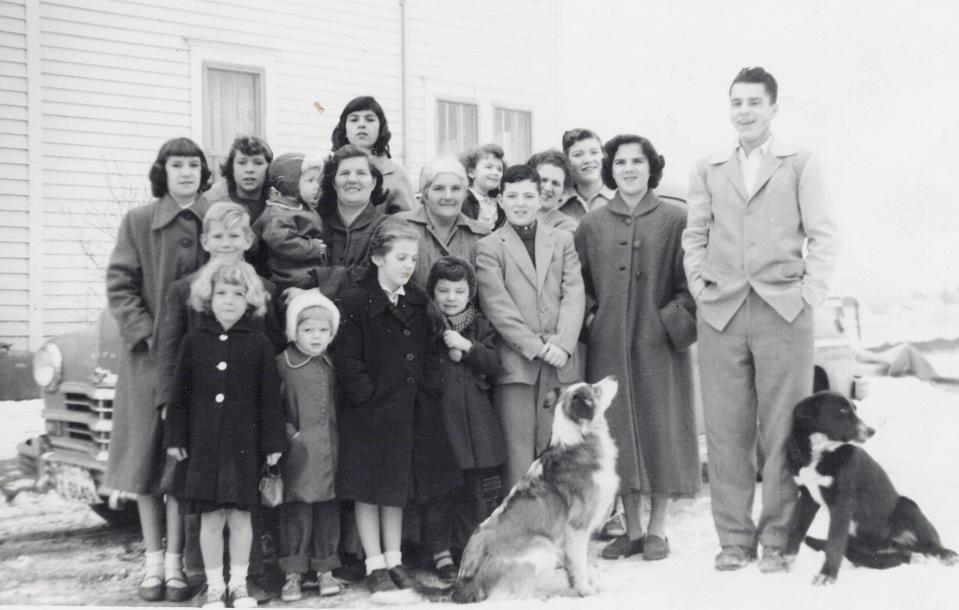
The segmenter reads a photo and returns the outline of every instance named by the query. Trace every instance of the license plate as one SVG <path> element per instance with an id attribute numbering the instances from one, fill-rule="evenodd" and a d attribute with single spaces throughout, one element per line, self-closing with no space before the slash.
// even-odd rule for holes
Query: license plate
<path id="1" fill-rule="evenodd" d="M 102 500 L 96 490 L 96 485 L 89 472 L 76 466 L 65 464 L 50 464 L 56 492 L 65 498 L 86 503 L 100 503 Z"/>

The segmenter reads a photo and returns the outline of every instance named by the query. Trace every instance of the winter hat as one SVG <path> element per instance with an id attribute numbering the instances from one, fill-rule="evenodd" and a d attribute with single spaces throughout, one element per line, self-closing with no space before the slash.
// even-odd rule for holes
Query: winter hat
<path id="1" fill-rule="evenodd" d="M 299 181 L 302 173 L 305 156 L 301 153 L 285 153 L 275 158 L 268 168 L 268 184 L 284 196 L 295 198 L 299 197 Z"/>
<path id="2" fill-rule="evenodd" d="M 295 341 L 299 315 L 306 309 L 312 307 L 320 307 L 328 311 L 331 319 L 332 339 L 336 334 L 340 320 L 340 313 L 332 301 L 320 293 L 318 289 L 303 291 L 293 298 L 288 305 L 286 315 L 286 337 L 291 342 Z"/>

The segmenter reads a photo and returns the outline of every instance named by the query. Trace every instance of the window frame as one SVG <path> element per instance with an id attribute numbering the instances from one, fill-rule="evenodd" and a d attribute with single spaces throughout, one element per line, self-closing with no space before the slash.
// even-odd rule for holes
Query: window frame
<path id="1" fill-rule="evenodd" d="M 456 104 L 466 106 L 473 106 L 476 110 L 476 144 L 478 145 L 482 143 L 481 135 L 482 131 L 480 126 L 481 122 L 482 109 L 480 105 L 474 101 L 459 99 L 451 99 L 451 96 L 442 96 L 435 99 L 433 109 L 434 107 L 434 131 L 432 141 L 435 154 L 433 156 L 439 155 L 439 144 L 438 140 L 439 130 L 439 103 Z M 446 156 L 451 156 L 458 155 L 461 151 L 454 151 Z"/>
<path id="2" fill-rule="evenodd" d="M 496 119 L 496 110 L 511 112 L 519 112 L 526 113 L 529 118 L 529 139 L 528 143 L 529 151 L 527 158 L 520 161 L 511 160 L 507 154 L 507 161 L 511 163 L 524 163 L 530 156 L 536 152 L 534 145 L 535 138 L 534 135 L 534 117 L 535 113 L 533 109 L 527 106 L 512 104 L 506 104 L 493 102 L 492 107 L 492 122 L 491 129 L 493 133 L 490 141 L 497 141 L 497 135 L 495 132 L 497 124 Z"/>

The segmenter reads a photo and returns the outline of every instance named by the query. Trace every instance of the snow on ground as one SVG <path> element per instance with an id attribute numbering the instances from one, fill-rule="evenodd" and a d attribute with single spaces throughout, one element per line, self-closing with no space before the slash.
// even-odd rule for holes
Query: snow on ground
<path id="1" fill-rule="evenodd" d="M 21 401 L 0 401 L 0 444 L 0 460 L 17 457 L 17 445 L 30 437 L 44 433 L 44 423 L 41 416 L 43 404 L 42 399 Z"/>
<path id="2" fill-rule="evenodd" d="M 602 543 L 594 542 L 590 548 L 590 570 L 600 593 L 596 597 L 581 599 L 561 596 L 548 599 L 487 603 L 484 607 L 521 610 L 619 608 L 711 608 L 807 610 L 811 608 L 907 608 L 911 610 L 954 607 L 959 566 L 946 567 L 933 560 L 881 572 L 843 564 L 836 586 L 814 587 L 810 584 L 821 565 L 823 555 L 803 547 L 791 573 L 761 575 L 755 563 L 740 571 L 719 573 L 712 566 L 718 548 L 709 508 L 708 492 L 704 490 L 697 498 L 674 503 L 669 524 L 670 558 L 659 562 L 645 562 L 639 557 L 610 562 L 599 558 Z M 946 546 L 959 549 L 959 441 L 959 394 L 946 392 L 912 378 L 874 378 L 870 382 L 871 396 L 860 404 L 859 415 L 878 431 L 865 447 L 884 466 L 900 492 L 915 499 L 939 531 Z M 47 600 L 51 603 L 102 604 L 136 604 L 134 591 L 141 560 L 132 539 L 121 546 L 103 546 L 96 542 L 98 519 L 82 506 L 66 503 L 51 493 L 40 496 L 28 494 L 0 509 L 0 531 L 30 536 L 28 531 L 50 531 L 64 527 L 77 530 L 76 541 L 38 541 L 30 545 L 39 551 L 7 557 L 0 569 L 17 581 L 8 582 L 0 603 Z M 0 456 L 13 457 L 16 443 L 42 427 L 38 400 L 15 403 L 0 403 Z M 307 598 L 296 606 L 369 607 L 369 598 L 355 588 L 341 598 Z M 544 585 L 557 593 L 565 589 L 563 576 L 558 570 Z M 825 537 L 826 511 L 814 523 L 810 534 Z M 50 555 L 59 557 L 69 569 L 42 563 Z M 452 604 L 419 604 L 412 608 L 450 609 Z M 56 578 L 42 576 L 51 567 L 61 573 Z M 39 561 L 35 570 L 19 564 Z M 33 523 L 42 513 L 48 515 L 42 523 Z M 79 567 L 78 562 L 95 566 L 88 570 Z M 70 592 L 69 597 L 53 594 Z"/>

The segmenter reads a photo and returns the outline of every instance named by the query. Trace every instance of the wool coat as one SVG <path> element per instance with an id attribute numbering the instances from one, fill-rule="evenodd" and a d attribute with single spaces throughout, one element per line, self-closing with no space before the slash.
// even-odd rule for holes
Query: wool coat
<path id="1" fill-rule="evenodd" d="M 116 319 L 123 342 L 120 350 L 111 439 L 104 485 L 112 489 L 141 494 L 156 494 L 164 462 L 162 444 L 163 426 L 155 399 L 157 377 L 156 352 L 161 322 L 164 318 L 164 296 L 166 288 L 176 279 L 192 273 L 206 261 L 207 256 L 199 243 L 202 220 L 210 204 L 200 194 L 192 205 L 182 211 L 172 197 L 166 196 L 150 204 L 131 209 L 123 218 L 106 272 L 106 291 L 110 312 Z"/>
<path id="2" fill-rule="evenodd" d="M 420 234 L 417 260 L 412 279 L 420 288 L 425 288 L 431 267 L 436 261 L 445 256 L 454 255 L 466 260 L 475 267 L 476 245 L 479 240 L 490 232 L 478 222 L 460 213 L 455 221 L 455 225 L 447 240 L 439 236 L 433 223 L 426 211 L 426 205 L 416 209 L 396 215 L 405 220 L 415 227 Z"/>
<path id="3" fill-rule="evenodd" d="M 462 208 L 462 213 L 469 218 L 473 220 L 477 220 L 479 216 L 480 205 L 478 200 L 471 190 L 467 188 L 467 193 Z M 501 206 L 497 205 L 497 217 L 494 223 L 493 230 L 500 229 L 506 222 L 506 216 Z"/>
<path id="4" fill-rule="evenodd" d="M 407 173 L 401 164 L 384 155 L 373 157 L 374 163 L 383 175 L 383 188 L 387 193 L 387 198 L 384 204 L 385 211 L 389 214 L 415 209 L 418 205 Z"/>
<path id="5" fill-rule="evenodd" d="M 537 221 L 547 226 L 567 231 L 571 233 L 575 232 L 578 225 L 578 221 L 572 217 L 564 213 L 557 209 L 554 209 L 540 215 Z"/>
<path id="6" fill-rule="evenodd" d="M 506 460 L 505 442 L 501 422 L 490 400 L 491 381 L 500 371 L 500 362 L 495 343 L 496 334 L 490 322 L 477 312 L 469 326 L 460 333 L 472 343 L 472 347 L 458 363 L 450 359 L 448 349 L 440 349 L 443 385 L 443 412 L 447 430 L 460 469 L 488 468 L 502 465 Z"/>
<path id="7" fill-rule="evenodd" d="M 691 496 L 698 490 L 700 475 L 689 348 L 696 338 L 695 304 L 687 288 L 680 241 L 687 213 L 683 207 L 661 200 L 650 190 L 633 211 L 629 209 L 618 194 L 607 204 L 585 215 L 575 235 L 591 314 L 595 316 L 588 326 L 586 377 L 591 383 L 613 373 L 619 379 L 619 392 L 606 413 L 611 433 L 619 449 L 618 470 L 623 491 L 638 491 L 668 496 Z"/>
<path id="8" fill-rule="evenodd" d="M 324 228 L 324 240 L 327 246 L 329 257 L 329 269 L 342 272 L 344 279 L 328 291 L 320 287 L 325 296 L 332 298 L 347 288 L 354 285 L 361 280 L 365 272 L 364 263 L 369 259 L 368 254 L 370 240 L 377 227 L 387 216 L 384 203 L 376 206 L 369 204 L 353 221 L 347 228 L 339 213 L 335 210 L 331 213 L 322 217 Z M 318 280 L 323 283 L 322 276 Z"/>
<path id="9" fill-rule="evenodd" d="M 272 343 L 265 335 L 254 330 L 248 312 L 227 331 L 211 314 L 204 315 L 199 326 L 184 337 L 177 366 L 175 391 L 167 410 L 165 448 L 187 448 L 186 478 L 173 494 L 182 498 L 221 505 L 226 503 L 249 508 L 259 504 L 258 484 L 266 454 L 286 451 L 287 444 L 279 380 Z"/>
<path id="10" fill-rule="evenodd" d="M 170 284 L 164 298 L 163 318 L 158 330 L 156 351 L 157 375 L 157 385 L 155 400 L 158 409 L 169 403 L 174 393 L 177 360 L 182 340 L 189 331 L 197 329 L 204 315 L 188 304 L 192 282 L 199 273 L 195 272 Z M 279 293 L 275 285 L 267 280 L 260 278 L 266 292 L 270 297 L 264 317 L 252 316 L 250 322 L 254 329 L 265 334 L 274 346 L 274 353 L 278 353 L 286 347 L 287 341 L 284 330 L 277 317 L 275 303 Z"/>
<path id="11" fill-rule="evenodd" d="M 338 453 L 338 440 L 335 397 L 336 391 L 333 364 L 326 354 L 316 357 L 307 357 L 292 344 L 275 359 L 281 380 L 281 389 L 289 448 L 282 458 L 280 464 L 284 486 L 284 502 L 300 502 L 313 503 L 329 501 L 335 498 L 334 478 Z"/>
<path id="12" fill-rule="evenodd" d="M 340 328 L 332 346 L 338 381 L 343 392 L 339 416 L 340 439 L 336 491 L 338 497 L 377 505 L 404 506 L 409 498 L 422 502 L 457 488 L 461 484 L 460 473 L 446 430 L 442 414 L 439 344 L 433 337 L 432 322 L 427 315 L 427 295 L 412 283 L 405 285 L 406 296 L 400 296 L 397 306 L 392 305 L 379 284 L 375 274 L 370 274 L 357 286 L 343 293 L 338 303 L 342 315 Z"/>

